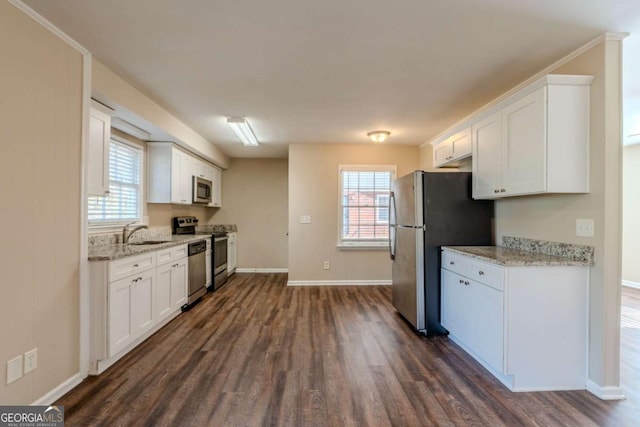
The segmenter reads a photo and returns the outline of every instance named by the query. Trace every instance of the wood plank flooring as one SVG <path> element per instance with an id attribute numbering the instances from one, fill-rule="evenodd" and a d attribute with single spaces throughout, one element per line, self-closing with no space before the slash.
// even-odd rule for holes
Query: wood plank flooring
<path id="1" fill-rule="evenodd" d="M 286 287 L 286 274 L 235 274 L 223 288 L 207 296 L 189 312 L 181 315 L 100 376 L 89 378 L 57 402 L 65 407 L 66 425 L 145 426 L 425 426 L 435 425 L 518 426 L 548 426 L 637 425 L 640 419 L 639 358 L 640 329 L 623 327 L 624 349 L 622 371 L 627 401 L 604 402 L 585 391 L 569 392 L 511 393 L 461 349 L 445 337 L 427 338 L 415 335 L 390 304 L 391 287 Z"/>

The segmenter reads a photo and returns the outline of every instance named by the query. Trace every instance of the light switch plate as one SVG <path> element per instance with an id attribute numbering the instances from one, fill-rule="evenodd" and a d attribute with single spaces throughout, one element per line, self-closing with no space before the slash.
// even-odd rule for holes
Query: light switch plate
<path id="1" fill-rule="evenodd" d="M 37 368 L 37 348 L 34 348 L 24 354 L 24 373 L 25 375 L 30 372 Z"/>
<path id="2" fill-rule="evenodd" d="M 22 355 L 13 358 L 7 362 L 7 384 L 11 383 L 22 377 L 23 359 Z"/>
<path id="3" fill-rule="evenodd" d="M 311 215 L 303 215 L 301 216 L 300 217 L 300 223 L 303 224 L 310 224 L 311 222 Z"/>
<path id="4" fill-rule="evenodd" d="M 583 237 L 594 237 L 594 219 L 576 219 L 576 236 Z"/>

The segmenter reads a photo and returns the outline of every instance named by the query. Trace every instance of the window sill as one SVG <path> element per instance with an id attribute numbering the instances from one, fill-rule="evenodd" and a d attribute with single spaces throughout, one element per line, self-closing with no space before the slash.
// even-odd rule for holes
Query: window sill
<path id="1" fill-rule="evenodd" d="M 388 251 L 389 247 L 389 242 L 352 242 L 346 243 L 342 242 L 337 244 L 337 248 L 340 250 L 363 250 Z"/>

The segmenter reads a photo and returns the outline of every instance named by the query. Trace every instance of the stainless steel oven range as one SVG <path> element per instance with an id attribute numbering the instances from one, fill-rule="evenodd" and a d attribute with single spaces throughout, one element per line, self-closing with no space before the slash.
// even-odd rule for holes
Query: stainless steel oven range
<path id="1" fill-rule="evenodd" d="M 212 236 L 212 254 L 211 259 L 212 265 L 212 269 L 214 276 L 209 291 L 213 291 L 219 289 L 227 280 L 227 242 L 228 238 L 226 233 L 214 233 Z"/>

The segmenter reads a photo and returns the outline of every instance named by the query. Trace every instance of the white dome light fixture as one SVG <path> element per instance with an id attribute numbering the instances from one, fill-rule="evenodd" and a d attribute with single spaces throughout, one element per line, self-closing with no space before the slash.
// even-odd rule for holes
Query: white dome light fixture
<path id="1" fill-rule="evenodd" d="M 367 132 L 367 136 L 374 142 L 377 143 L 381 143 L 385 141 L 390 134 L 390 132 L 388 131 L 379 130 L 377 131 L 372 131 L 368 133 Z"/>

